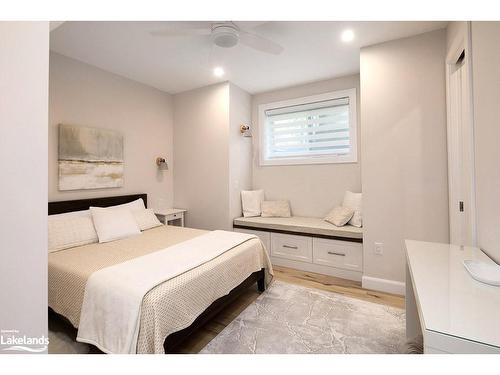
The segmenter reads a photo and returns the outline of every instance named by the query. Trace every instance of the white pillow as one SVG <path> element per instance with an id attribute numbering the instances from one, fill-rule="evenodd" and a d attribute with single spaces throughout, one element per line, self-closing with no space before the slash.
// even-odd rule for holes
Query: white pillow
<path id="1" fill-rule="evenodd" d="M 141 231 L 142 231 L 163 225 L 159 220 L 152 209 L 145 209 L 141 210 L 133 210 L 132 213 Z"/>
<path id="2" fill-rule="evenodd" d="M 111 206 L 104 208 L 127 208 L 133 210 L 147 209 L 146 208 L 143 200 L 144 199 L 140 198 L 136 200 L 128 203 L 119 205 Z M 90 210 L 81 210 L 79 211 L 75 211 L 59 214 L 49 215 L 49 220 L 52 219 L 64 218 L 68 217 L 83 216 L 91 217 Z"/>
<path id="3" fill-rule="evenodd" d="M 48 217 L 48 221 L 53 220 L 65 218 L 74 217 L 86 217 L 91 218 L 90 210 L 82 210 L 78 211 L 74 211 L 60 214 L 50 215 Z"/>
<path id="4" fill-rule="evenodd" d="M 353 217 L 354 211 L 353 209 L 346 207 L 338 206 L 340 207 L 336 207 L 323 219 L 326 221 L 339 227 L 344 226 Z"/>
<path id="5" fill-rule="evenodd" d="M 142 198 L 140 198 L 136 200 L 128 203 L 112 206 L 104 207 L 109 209 L 120 208 L 126 208 L 130 210 L 137 210 L 146 209 L 144 202 Z"/>
<path id="6" fill-rule="evenodd" d="M 348 224 L 352 225 L 356 227 L 362 227 L 362 193 L 354 193 L 346 190 L 343 202 L 343 206 L 353 209 L 354 211 L 353 217 L 349 220 Z"/>
<path id="7" fill-rule="evenodd" d="M 108 242 L 133 236 L 141 233 L 138 225 L 131 211 L 126 208 L 106 208 L 90 207 L 90 209 L 95 228 L 99 239 L 99 243 Z"/>
<path id="8" fill-rule="evenodd" d="M 289 202 L 286 200 L 281 200 L 279 201 L 263 201 L 261 206 L 262 208 L 262 212 L 261 217 L 291 217 L 291 214 Z"/>
<path id="9" fill-rule="evenodd" d="M 251 191 L 241 191 L 242 204 L 243 216 L 246 217 L 255 217 L 261 215 L 261 204 L 264 200 L 264 190 L 255 190 Z"/>
<path id="10" fill-rule="evenodd" d="M 50 215 L 48 219 L 48 249 L 49 253 L 61 250 L 98 242 L 98 237 L 90 214 L 87 216 L 63 216 L 66 214 L 62 214 L 58 215 Z"/>

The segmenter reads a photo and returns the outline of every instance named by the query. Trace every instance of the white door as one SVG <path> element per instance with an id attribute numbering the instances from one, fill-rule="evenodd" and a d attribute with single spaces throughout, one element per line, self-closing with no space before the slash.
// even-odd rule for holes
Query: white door
<path id="1" fill-rule="evenodd" d="M 472 101 L 470 75 L 470 59 L 464 48 L 454 54 L 455 58 L 447 62 L 447 95 L 448 117 L 448 165 L 450 236 L 450 243 L 458 245 L 474 246 L 476 242 L 475 229 L 474 157 L 473 140 Z"/>

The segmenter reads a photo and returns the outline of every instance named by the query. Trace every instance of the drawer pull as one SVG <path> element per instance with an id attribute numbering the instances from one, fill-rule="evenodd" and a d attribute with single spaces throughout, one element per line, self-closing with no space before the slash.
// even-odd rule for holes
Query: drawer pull
<path id="1" fill-rule="evenodd" d="M 284 248 L 294 249 L 298 249 L 298 247 L 296 246 L 283 245 Z"/>
<path id="2" fill-rule="evenodd" d="M 346 254 L 342 253 L 340 253 L 328 251 L 328 254 L 333 255 L 342 256 L 346 256 Z"/>

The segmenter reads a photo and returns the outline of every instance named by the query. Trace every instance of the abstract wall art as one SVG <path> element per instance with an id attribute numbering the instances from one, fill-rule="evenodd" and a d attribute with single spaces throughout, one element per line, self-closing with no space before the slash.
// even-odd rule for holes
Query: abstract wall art
<path id="1" fill-rule="evenodd" d="M 121 133 L 112 130 L 70 125 L 59 124 L 59 152 L 58 156 L 59 174 L 59 190 L 99 189 L 104 188 L 114 188 L 123 186 L 124 163 L 123 137 Z"/>

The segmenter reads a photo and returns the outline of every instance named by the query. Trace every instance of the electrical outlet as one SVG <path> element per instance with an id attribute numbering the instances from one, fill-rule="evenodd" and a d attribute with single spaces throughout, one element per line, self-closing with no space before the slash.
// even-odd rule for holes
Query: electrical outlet
<path id="1" fill-rule="evenodd" d="M 383 243 L 374 242 L 374 253 L 377 255 L 383 255 Z"/>

